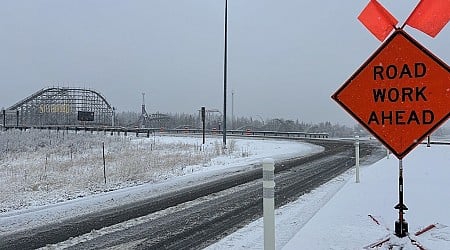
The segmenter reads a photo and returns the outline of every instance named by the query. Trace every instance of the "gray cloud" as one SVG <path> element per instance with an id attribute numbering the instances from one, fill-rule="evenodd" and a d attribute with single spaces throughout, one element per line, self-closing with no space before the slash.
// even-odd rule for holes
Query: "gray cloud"
<path id="1" fill-rule="evenodd" d="M 120 1 L 116 0 L 40 1 L 4 1 L 0 5 L 0 83 L 0 106 L 7 107 L 41 88 L 51 86 L 75 86 L 91 88 L 100 91 L 120 111 L 140 110 L 141 93 L 146 92 L 147 111 L 194 113 L 201 105 L 222 110 L 223 86 L 223 26 L 224 0 L 176 0 Z M 381 45 L 359 22 L 356 18 L 365 5 L 366 1 L 307 1 L 229 0 L 229 33 L 228 98 L 231 111 L 231 90 L 234 90 L 235 115 L 244 116 L 280 117 L 314 122 L 327 121 L 352 124 L 354 120 L 330 99 L 331 94 Z M 450 58 L 449 42 L 450 32 L 447 26 L 434 40 L 410 28 L 405 29 L 447 63 Z M 399 20 L 401 25 L 417 3 L 381 1 Z"/>

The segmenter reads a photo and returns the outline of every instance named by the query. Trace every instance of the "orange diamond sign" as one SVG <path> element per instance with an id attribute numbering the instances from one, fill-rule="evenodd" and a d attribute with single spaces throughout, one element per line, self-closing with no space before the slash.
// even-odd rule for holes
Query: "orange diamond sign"
<path id="1" fill-rule="evenodd" d="M 421 45 L 414 39 L 402 30 L 396 30 L 381 46 L 336 92 L 332 97 L 337 102 L 361 124 L 377 138 L 400 159 L 406 155 L 416 146 L 450 117 L 450 71 L 449 66 Z"/>

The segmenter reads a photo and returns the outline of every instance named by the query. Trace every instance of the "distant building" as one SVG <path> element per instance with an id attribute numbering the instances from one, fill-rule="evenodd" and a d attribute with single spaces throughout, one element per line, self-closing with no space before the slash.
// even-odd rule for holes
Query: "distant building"
<path id="1" fill-rule="evenodd" d="M 93 90 L 81 88 L 57 87 L 53 87 L 40 90 L 15 104 L 2 112 L 4 116 L 4 122 L 6 126 L 34 126 L 57 125 L 105 125 L 109 126 L 114 125 L 113 120 L 114 112 L 113 108 L 101 94 Z"/>

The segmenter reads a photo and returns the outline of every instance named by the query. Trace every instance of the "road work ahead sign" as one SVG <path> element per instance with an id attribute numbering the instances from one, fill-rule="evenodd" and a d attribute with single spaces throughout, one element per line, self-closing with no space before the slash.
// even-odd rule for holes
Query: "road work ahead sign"
<path id="1" fill-rule="evenodd" d="M 337 91 L 332 97 L 336 101 L 400 159 L 407 154 L 428 135 L 446 121 L 450 115 L 450 70 L 448 65 L 435 56 L 402 30 L 397 30 L 380 47 Z"/>

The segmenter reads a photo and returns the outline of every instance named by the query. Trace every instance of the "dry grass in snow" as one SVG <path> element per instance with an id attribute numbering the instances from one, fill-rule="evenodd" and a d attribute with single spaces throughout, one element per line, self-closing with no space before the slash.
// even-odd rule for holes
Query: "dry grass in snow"
<path id="1" fill-rule="evenodd" d="M 149 138 L 128 137 L 122 136 L 80 132 L 44 131 L 30 130 L 32 131 L 12 131 L 0 132 L 0 198 L 0 212 L 4 212 L 27 207 L 63 201 L 85 196 L 90 194 L 108 191 L 143 183 L 155 182 L 192 172 L 208 166 L 212 158 L 223 155 L 220 140 L 211 140 L 202 147 L 200 138 L 194 145 L 192 138 L 186 140 L 182 137 L 176 138 L 153 135 Z M 237 149 L 234 142 L 230 140 L 227 153 L 227 157 L 241 157 L 247 155 Z M 105 161 L 106 185 L 105 181 L 103 159 L 103 142 L 105 146 Z"/>

